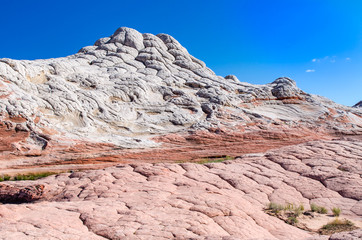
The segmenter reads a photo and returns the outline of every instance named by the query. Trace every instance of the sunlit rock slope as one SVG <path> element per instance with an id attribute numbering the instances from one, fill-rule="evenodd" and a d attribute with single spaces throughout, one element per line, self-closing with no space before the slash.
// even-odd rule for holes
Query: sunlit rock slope
<path id="1" fill-rule="evenodd" d="M 187 160 L 224 155 L 236 156 L 242 153 L 259 152 L 272 148 L 318 139 L 330 139 L 340 135 L 357 135 L 362 133 L 362 110 L 339 105 L 325 98 L 303 92 L 292 79 L 285 77 L 279 78 L 266 85 L 255 85 L 239 81 L 233 74 L 225 77 L 218 76 L 201 61 L 190 55 L 178 41 L 166 34 L 142 34 L 130 28 L 119 28 L 112 36 L 100 39 L 92 46 L 84 47 L 76 54 L 62 58 L 29 61 L 23 60 L 0 59 L 0 149 L 0 169 L 7 169 L 51 166 L 67 164 L 74 168 L 83 166 L 93 167 L 122 162 L 146 161 L 150 162 Z"/>

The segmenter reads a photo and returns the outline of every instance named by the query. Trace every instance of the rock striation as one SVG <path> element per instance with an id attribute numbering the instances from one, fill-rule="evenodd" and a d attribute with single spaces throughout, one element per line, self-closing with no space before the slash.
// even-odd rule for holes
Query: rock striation
<path id="1" fill-rule="evenodd" d="M 190 55 L 178 41 L 166 34 L 142 34 L 133 29 L 121 27 L 111 36 L 97 40 L 93 46 L 84 47 L 76 54 L 63 58 L 28 61 L 24 60 L 0 59 L 0 158 L 4 159 L 0 164 L 0 169 L 28 168 L 36 164 L 42 166 L 54 166 L 60 163 L 66 163 L 74 168 L 80 168 L 82 164 L 90 164 L 99 163 L 99 167 L 111 162 L 131 162 L 141 159 L 153 162 L 152 156 L 162 157 L 164 161 L 189 160 L 215 155 L 218 150 L 240 146 L 229 154 L 235 155 L 246 152 L 248 144 L 255 144 L 254 149 L 247 152 L 261 152 L 270 148 L 293 144 L 314 139 L 330 139 L 340 134 L 357 135 L 362 133 L 362 113 L 360 109 L 342 106 L 322 97 L 305 93 L 297 87 L 294 81 L 286 77 L 279 78 L 267 85 L 254 85 L 239 81 L 233 74 L 225 77 L 218 76 L 201 61 Z M 186 152 L 186 159 L 179 158 Z"/>
<path id="2" fill-rule="evenodd" d="M 362 227 L 362 197 L 361 180 L 362 142 L 357 140 L 335 140 L 333 141 L 315 141 L 268 151 L 264 153 L 243 155 L 236 159 L 219 163 L 194 164 L 190 163 L 123 164 L 104 169 L 60 174 L 37 180 L 32 184 L 44 186 L 41 200 L 33 203 L 0 205 L 0 239 L 174 239 L 268 239 L 341 240 L 360 239 L 362 235 L 361 229 L 322 237 L 316 233 L 302 230 L 266 213 L 264 209 L 271 202 L 282 204 L 290 203 L 303 204 L 306 209 L 313 203 L 327 208 L 330 213 L 333 207 L 339 207 L 342 213 L 340 218 L 348 218 L 358 227 Z M 335 218 L 326 216 L 321 223 L 325 224 Z M 313 228 L 313 221 L 321 221 L 317 217 L 310 219 Z M 19 181 L 18 188 L 23 184 L 30 185 Z"/>

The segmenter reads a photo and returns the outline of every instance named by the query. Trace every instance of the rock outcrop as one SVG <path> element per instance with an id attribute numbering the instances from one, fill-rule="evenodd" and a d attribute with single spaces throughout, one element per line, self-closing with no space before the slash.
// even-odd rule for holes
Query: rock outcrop
<path id="1" fill-rule="evenodd" d="M 349 218 L 356 226 L 361 227 L 362 205 L 361 176 L 362 144 L 359 140 L 316 141 L 269 151 L 265 153 L 244 155 L 234 160 L 217 163 L 196 164 L 190 163 L 124 164 L 100 170 L 59 174 L 35 181 L 33 185 L 45 185 L 43 200 L 30 204 L 0 204 L 0 239 L 167 239 L 305 239 L 323 240 L 332 239 L 346 240 L 353 239 L 360 239 L 362 233 L 361 229 L 348 233 L 338 233 L 331 236 L 323 236 L 294 227 L 275 217 L 267 214 L 264 209 L 271 202 L 282 204 L 291 203 L 298 205 L 302 203 L 307 211 L 312 203 L 328 208 L 329 213 L 333 207 L 339 207 L 342 213 L 340 218 Z M 322 218 L 311 218 L 308 227 L 317 229 L 335 218 L 326 216 Z"/>
<path id="2" fill-rule="evenodd" d="M 114 162 L 155 161 L 154 156 L 164 161 L 189 160 L 221 154 L 236 155 L 248 152 L 258 152 L 281 146 L 317 139 L 329 139 L 342 134 L 356 135 L 362 132 L 362 113 L 361 109 L 342 106 L 322 97 L 305 93 L 297 87 L 293 80 L 283 77 L 265 85 L 254 85 L 240 81 L 233 75 L 222 77 L 216 75 L 201 61 L 190 55 L 178 41 L 166 34 L 142 34 L 130 28 L 119 28 L 112 36 L 100 39 L 92 46 L 84 47 L 76 54 L 62 58 L 30 61 L 22 60 L 0 59 L 0 159 L 0 169 L 26 169 L 35 165 L 53 167 L 60 164 L 73 165 L 69 168 L 80 168 L 85 164 L 101 167 Z"/>
<path id="3" fill-rule="evenodd" d="M 43 193 L 44 185 L 33 185 L 24 187 L 20 187 L 4 184 L 0 184 L 0 203 L 28 203 L 33 202 L 42 198 Z"/>
<path id="4" fill-rule="evenodd" d="M 352 107 L 358 108 L 362 108 L 362 101 L 360 101 L 357 103 Z"/>

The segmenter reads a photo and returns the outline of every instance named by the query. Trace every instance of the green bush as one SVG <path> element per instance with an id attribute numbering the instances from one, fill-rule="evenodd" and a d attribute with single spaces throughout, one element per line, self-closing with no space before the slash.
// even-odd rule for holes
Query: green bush
<path id="1" fill-rule="evenodd" d="M 298 223 L 298 220 L 296 216 L 289 216 L 287 220 L 287 223 L 292 225 L 296 225 L 294 224 Z"/>
<path id="2" fill-rule="evenodd" d="M 267 209 L 270 210 L 275 213 L 279 213 L 280 211 L 285 210 L 285 207 L 282 205 L 276 203 L 270 202 Z"/>
<path id="3" fill-rule="evenodd" d="M 303 204 L 302 203 L 299 207 L 299 209 L 303 212 L 305 209 Z"/>
<path id="4" fill-rule="evenodd" d="M 13 180 L 15 181 L 30 180 L 35 180 L 49 176 L 55 174 L 54 172 L 45 172 L 41 173 L 33 173 L 25 174 L 21 174 L 14 176 Z"/>
<path id="5" fill-rule="evenodd" d="M 298 207 L 293 209 L 294 214 L 296 217 L 300 216 L 303 212 L 304 211 L 304 207 L 305 206 L 301 205 Z"/>
<path id="6" fill-rule="evenodd" d="M 5 181 L 14 181 L 31 180 L 35 180 L 46 177 L 50 175 L 57 174 L 53 172 L 44 172 L 42 173 L 35 173 L 23 174 L 19 174 L 15 176 L 12 177 L 8 175 L 4 175 L 3 177 L 0 177 L 0 182 Z"/>
<path id="7" fill-rule="evenodd" d="M 322 229 L 329 229 L 336 228 L 336 227 L 345 225 L 346 226 L 354 226 L 354 223 L 348 220 L 342 220 L 336 219 L 332 221 L 322 227 Z"/>
<path id="8" fill-rule="evenodd" d="M 334 207 L 332 209 L 333 215 L 337 217 L 340 216 L 341 210 L 340 208 Z"/>
<path id="9" fill-rule="evenodd" d="M 318 206 L 315 204 L 313 202 L 310 206 L 312 212 L 317 212 L 318 210 Z"/>
<path id="10" fill-rule="evenodd" d="M 319 213 L 324 214 L 328 213 L 328 210 L 324 207 L 319 206 L 313 203 L 310 205 L 310 207 L 312 212 L 316 212 Z"/>
<path id="11" fill-rule="evenodd" d="M 4 181 L 8 181 L 12 178 L 8 175 L 2 175 L 4 176 L 0 177 L 0 182 Z"/>
<path id="12" fill-rule="evenodd" d="M 276 213 L 283 211 L 287 214 L 291 216 L 296 217 L 300 216 L 303 212 L 304 211 L 304 207 L 302 204 L 297 207 L 294 204 L 290 203 L 283 205 L 271 202 L 270 202 L 267 208 L 267 210 L 271 210 L 271 212 Z"/>
<path id="13" fill-rule="evenodd" d="M 320 234 L 330 235 L 337 232 L 351 231 L 356 229 L 358 228 L 354 226 L 354 223 L 348 220 L 344 219 L 345 220 L 339 220 L 337 217 L 336 219 L 328 223 L 322 227 L 319 231 Z"/>
<path id="14" fill-rule="evenodd" d="M 328 210 L 324 207 L 320 207 L 320 209 L 319 213 L 323 214 L 327 214 L 328 212 Z"/>

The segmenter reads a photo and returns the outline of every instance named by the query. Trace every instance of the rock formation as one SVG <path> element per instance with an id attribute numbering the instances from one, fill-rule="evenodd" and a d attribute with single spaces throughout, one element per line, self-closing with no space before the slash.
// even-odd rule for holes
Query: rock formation
<path id="1" fill-rule="evenodd" d="M 354 107 L 358 108 L 362 108 L 362 101 L 359 101 L 358 103 L 353 106 Z"/>
<path id="2" fill-rule="evenodd" d="M 45 185 L 33 185 L 25 187 L 18 187 L 4 184 L 0 184 L 0 203 L 29 203 L 38 200 L 42 197 L 44 186 Z"/>
<path id="3" fill-rule="evenodd" d="M 347 217 L 361 228 L 362 204 L 361 178 L 362 144 L 359 140 L 336 141 L 315 141 L 270 151 L 260 154 L 248 154 L 234 160 L 218 163 L 195 164 L 191 163 L 124 164 L 100 170 L 93 170 L 55 175 L 37 181 L 32 184 L 44 186 L 43 200 L 32 204 L 0 205 L 0 236 L 6 239 L 80 239 L 287 239 L 312 239 L 316 240 L 337 239 L 344 240 L 361 238 L 362 231 L 358 230 L 329 237 L 299 229 L 265 213 L 265 209 L 269 202 L 303 204 L 307 210 L 311 203 L 326 207 L 330 213 L 333 207 L 339 207 L 342 211 L 340 218 Z M 313 229 L 316 220 L 326 225 L 328 218 L 321 219 L 311 218 L 308 227 Z M 20 182 L 16 185 L 26 184 Z"/>
<path id="4" fill-rule="evenodd" d="M 219 154 L 235 155 L 248 152 L 259 152 L 272 148 L 320 138 L 329 139 L 339 134 L 357 135 L 361 133 L 362 110 L 342 106 L 322 97 L 305 93 L 297 87 L 294 81 L 286 77 L 280 78 L 267 85 L 257 85 L 241 82 L 234 76 L 230 75 L 224 78 L 216 75 L 201 61 L 190 55 L 184 47 L 171 36 L 164 34 L 142 34 L 130 28 L 119 28 L 112 36 L 100 39 L 92 46 L 82 48 L 77 54 L 62 58 L 30 61 L 6 59 L 0 59 L 0 130 L 1 136 L 0 157 L 7 160 L 1 162 L 0 168 L 7 169 L 43 165 L 51 166 L 66 162 L 73 165 L 116 162 L 132 162 L 139 159 L 152 162 L 161 158 L 165 161 L 190 160 Z"/>
<path id="5" fill-rule="evenodd" d="M 362 108 L 341 106 L 323 97 L 303 92 L 292 79 L 283 76 L 266 85 L 255 85 L 240 81 L 233 75 L 222 77 L 216 75 L 201 61 L 192 56 L 171 36 L 164 34 L 142 34 L 130 28 L 119 28 L 112 36 L 100 39 L 92 46 L 84 47 L 76 54 L 62 58 L 30 61 L 22 60 L 0 59 L 0 175 L 47 171 L 68 172 L 29 182 L 5 182 L 0 185 L 0 239 L 285 239 L 334 240 L 361 239 L 361 230 L 321 237 L 315 232 L 332 217 L 312 218 L 305 217 L 305 231 L 266 213 L 265 208 L 271 202 L 282 204 L 303 204 L 307 210 L 312 202 L 330 208 L 341 207 L 343 217 L 350 219 L 357 227 L 361 228 L 362 204 L 361 178 L 362 142 Z M 220 163 L 192 164 L 203 158 L 210 160 L 228 156 L 237 158 Z"/>

